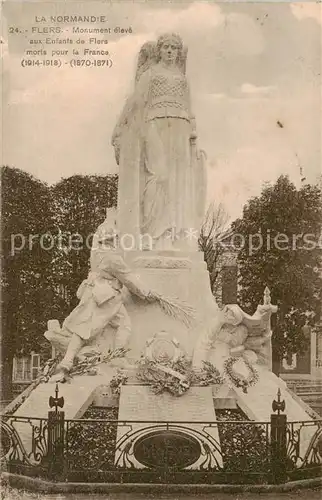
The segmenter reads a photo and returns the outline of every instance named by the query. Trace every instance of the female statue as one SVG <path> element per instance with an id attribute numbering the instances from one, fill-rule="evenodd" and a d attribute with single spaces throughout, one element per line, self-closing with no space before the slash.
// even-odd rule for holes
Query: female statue
<path id="1" fill-rule="evenodd" d="M 115 149 L 116 160 L 120 167 L 119 175 L 118 222 L 120 233 L 148 235 L 153 239 L 153 247 L 161 249 L 174 248 L 190 248 L 192 243 L 196 249 L 198 233 L 203 215 L 206 184 L 203 156 L 197 152 L 195 122 L 191 109 L 189 88 L 185 72 L 185 65 L 187 53 L 179 36 L 174 34 L 166 34 L 159 37 L 157 43 L 149 42 L 143 45 L 139 55 L 135 89 L 133 94 L 127 101 L 113 134 L 112 143 Z"/>

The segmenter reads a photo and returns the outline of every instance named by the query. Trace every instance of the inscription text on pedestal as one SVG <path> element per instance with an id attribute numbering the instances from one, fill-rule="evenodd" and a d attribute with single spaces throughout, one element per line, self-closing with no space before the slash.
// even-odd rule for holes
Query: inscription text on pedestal
<path id="1" fill-rule="evenodd" d="M 134 445 L 134 455 L 137 460 L 144 465 L 150 468 L 168 468 L 182 469 L 191 465 L 198 460 L 201 452 L 201 447 L 197 440 L 190 436 L 182 432 L 168 430 L 164 431 L 160 430 L 145 435 L 139 439 Z"/>

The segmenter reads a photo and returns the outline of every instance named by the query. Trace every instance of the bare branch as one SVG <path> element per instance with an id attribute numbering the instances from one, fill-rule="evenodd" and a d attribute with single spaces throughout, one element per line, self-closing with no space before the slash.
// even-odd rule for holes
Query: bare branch
<path id="1" fill-rule="evenodd" d="M 207 268 L 210 278 L 211 288 L 212 290 L 219 273 L 217 268 L 220 255 L 223 253 L 224 249 L 220 242 L 228 232 L 229 224 L 229 217 L 222 203 L 217 206 L 214 202 L 210 204 L 206 213 L 205 218 L 200 231 L 199 241 L 198 241 L 200 250 L 204 252 L 204 258 L 207 264 Z"/>

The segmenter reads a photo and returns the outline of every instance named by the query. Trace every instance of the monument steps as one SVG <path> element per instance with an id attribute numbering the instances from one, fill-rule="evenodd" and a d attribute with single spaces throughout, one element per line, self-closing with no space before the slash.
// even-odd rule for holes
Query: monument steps
<path id="1" fill-rule="evenodd" d="M 286 381 L 289 388 L 309 406 L 317 413 L 322 416 L 322 380 L 313 378 L 311 379 L 304 379 L 288 380 Z"/>
<path id="2" fill-rule="evenodd" d="M 304 397 L 311 397 L 322 396 L 322 389 L 321 391 L 307 390 L 308 389 L 302 390 L 304 389 L 300 390 L 299 389 L 296 391 L 299 396 Z"/>

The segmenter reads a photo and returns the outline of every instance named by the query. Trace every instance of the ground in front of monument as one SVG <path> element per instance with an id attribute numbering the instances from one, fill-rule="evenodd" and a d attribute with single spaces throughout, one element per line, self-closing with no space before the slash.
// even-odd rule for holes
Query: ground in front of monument
<path id="1" fill-rule="evenodd" d="M 202 494 L 163 494 L 129 493 L 93 494 L 78 494 L 56 495 L 53 494 L 47 495 L 39 493 L 34 494 L 17 490 L 11 490 L 10 496 L 4 496 L 2 500 L 144 500 L 209 500 L 297 500 L 321 500 L 321 489 L 311 489 L 309 490 L 301 490 L 277 493 L 278 492 L 266 493 L 222 493 L 218 492 Z"/>

